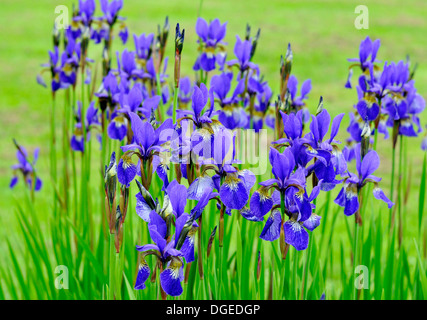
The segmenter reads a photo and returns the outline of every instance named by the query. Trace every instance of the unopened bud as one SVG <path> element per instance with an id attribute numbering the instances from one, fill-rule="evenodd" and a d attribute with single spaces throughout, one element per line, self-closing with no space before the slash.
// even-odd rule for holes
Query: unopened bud
<path id="1" fill-rule="evenodd" d="M 113 152 L 111 156 L 109 165 L 105 167 L 104 180 L 104 185 L 105 191 L 110 207 L 112 207 L 114 200 L 116 196 L 117 178 L 117 167 L 116 163 L 115 152 Z"/>
<path id="2" fill-rule="evenodd" d="M 251 27 L 250 26 L 247 22 L 245 36 L 245 40 L 249 40 L 250 38 Z"/>
<path id="3" fill-rule="evenodd" d="M 60 43 L 60 33 L 58 29 L 57 28 L 56 23 L 54 23 L 53 32 L 53 41 L 54 47 L 58 47 Z"/>
<path id="4" fill-rule="evenodd" d="M 252 44 L 250 56 L 250 60 L 252 59 L 255 53 L 255 52 L 257 45 L 260 35 L 261 29 L 259 28 L 255 37 L 253 41 L 252 40 Z"/>
<path id="5" fill-rule="evenodd" d="M 178 22 L 176 26 L 175 43 L 175 55 L 181 55 L 181 54 L 183 47 L 185 33 L 185 29 L 182 30 L 182 33 L 181 33 L 179 24 Z"/>
<path id="6" fill-rule="evenodd" d="M 194 219 L 195 216 L 193 215 L 184 225 L 178 239 L 176 243 L 176 249 L 179 250 L 183 244 L 187 235 L 193 227 Z"/>
<path id="7" fill-rule="evenodd" d="M 370 126 L 368 121 L 366 121 L 363 128 L 361 135 L 361 154 L 362 160 L 368 152 L 369 150 L 370 143 L 371 131 Z"/>
<path id="8" fill-rule="evenodd" d="M 126 185 L 121 185 L 120 190 L 120 195 L 121 193 L 120 200 L 120 209 L 122 213 L 123 217 L 123 222 L 124 222 L 126 215 L 128 207 L 129 197 L 129 188 L 126 187 Z"/>
<path id="9" fill-rule="evenodd" d="M 321 96 L 319 100 L 319 102 L 316 113 L 316 116 L 320 114 L 323 110 L 324 106 L 323 101 L 323 97 Z"/>
<path id="10" fill-rule="evenodd" d="M 258 251 L 257 266 L 257 280 L 261 279 L 260 278 L 261 272 L 261 261 L 262 263 L 260 251 Z"/>
<path id="11" fill-rule="evenodd" d="M 156 205 L 151 195 L 138 180 L 135 180 L 141 195 L 152 210 L 156 209 Z"/>
<path id="12" fill-rule="evenodd" d="M 217 226 L 215 226 L 209 238 L 207 249 L 207 257 L 209 258 L 213 242 L 215 237 Z"/>

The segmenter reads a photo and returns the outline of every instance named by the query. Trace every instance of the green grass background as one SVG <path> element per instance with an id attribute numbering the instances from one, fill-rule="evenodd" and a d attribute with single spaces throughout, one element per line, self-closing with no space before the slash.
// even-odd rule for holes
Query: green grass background
<path id="1" fill-rule="evenodd" d="M 427 2 L 421 0 L 393 1 L 310 1 L 305 0 L 291 1 L 214 1 L 204 0 L 200 16 L 208 20 L 215 18 L 228 22 L 226 40 L 229 44 L 228 52 L 231 59 L 236 34 L 244 36 L 246 23 L 251 24 L 254 33 L 260 26 L 261 35 L 254 60 L 276 93 L 278 89 L 280 55 L 285 54 L 288 41 L 292 44 L 294 56 L 292 72 L 301 81 L 311 77 L 313 89 L 307 106 L 314 112 L 320 95 L 324 96 L 325 106 L 333 116 L 342 112 L 349 112 L 356 101 L 356 91 L 344 89 L 349 63 L 345 60 L 350 57 L 358 57 L 359 42 L 368 35 L 382 40 L 378 58 L 384 61 L 397 61 L 405 58 L 408 53 L 412 61 L 420 63 L 415 78 L 418 91 L 427 99 Z M 56 5 L 67 5 L 71 9 L 72 1 L 52 1 L 2 0 L 0 7 L 1 30 L 0 35 L 0 214 L 0 262 L 6 261 L 6 238 L 19 248 L 20 240 L 16 235 L 15 201 L 22 201 L 24 194 L 21 186 L 12 191 L 8 187 L 11 176 L 10 166 L 15 163 L 15 150 L 12 143 L 14 137 L 31 152 L 38 145 L 41 149 L 38 172 L 44 183 L 42 191 L 37 194 L 36 207 L 40 219 L 44 224 L 49 217 L 51 188 L 49 181 L 49 113 L 51 100 L 49 91 L 38 85 L 35 80 L 41 64 L 48 60 L 47 51 L 52 48 L 51 31 L 55 16 L 54 9 Z M 127 24 L 131 34 L 151 33 L 156 31 L 157 25 L 163 23 L 165 16 L 169 16 L 171 28 L 167 54 L 172 57 L 173 49 L 172 42 L 175 24 L 179 22 L 186 31 L 182 62 L 182 74 L 193 77 L 192 66 L 197 54 L 196 35 L 194 29 L 199 7 L 199 1 L 178 1 L 164 0 L 148 1 L 126 0 L 121 15 L 127 17 Z M 409 200 L 404 213 L 406 217 L 405 235 L 408 240 L 417 235 L 418 188 L 423 155 L 420 149 L 422 136 L 407 141 L 408 163 L 412 169 L 412 187 Z M 378 148 L 382 163 L 377 175 L 383 177 L 382 186 L 388 195 L 391 166 L 391 142 L 380 137 Z M 369 30 L 357 30 L 354 26 L 355 15 L 354 10 L 358 4 L 365 4 L 369 9 Z M 337 220 L 335 234 L 347 238 L 343 213 Z M 345 129 L 349 121 L 346 115 L 339 137 L 343 142 L 347 136 Z M 388 211 L 384 210 L 384 227 L 388 221 Z M 427 121 L 427 112 L 420 117 L 424 125 Z M 133 41 L 130 37 L 127 47 L 133 49 Z M 409 261 L 415 264 L 416 256 L 409 256 Z M 115 42 L 113 50 L 123 48 Z"/>

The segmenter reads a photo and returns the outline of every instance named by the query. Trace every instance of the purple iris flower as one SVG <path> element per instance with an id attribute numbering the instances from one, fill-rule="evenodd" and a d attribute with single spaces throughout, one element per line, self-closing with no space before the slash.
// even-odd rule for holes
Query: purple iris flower
<path id="1" fill-rule="evenodd" d="M 213 90 L 214 96 L 220 107 L 218 111 L 218 120 L 227 128 L 232 130 L 236 128 L 244 128 L 248 122 L 246 114 L 243 107 L 239 103 L 241 99 L 240 96 L 245 90 L 245 82 L 243 79 L 239 81 L 231 97 L 227 97 L 230 91 L 233 74 L 231 73 L 223 73 L 220 75 L 213 75 L 211 82 L 211 89 Z"/>
<path id="2" fill-rule="evenodd" d="M 331 129 L 330 138 L 324 142 L 324 139 L 329 129 L 330 122 L 331 118 L 327 110 L 323 109 L 317 116 L 312 115 L 312 120 L 310 124 L 310 132 L 304 136 L 301 141 L 307 146 L 306 153 L 320 161 L 326 165 L 330 162 L 332 148 L 330 144 L 338 142 L 334 139 L 338 133 L 340 124 L 345 114 L 343 113 L 338 115 L 333 119 Z"/>
<path id="3" fill-rule="evenodd" d="M 72 137 L 70 142 L 71 148 L 75 151 L 84 152 L 85 146 L 84 136 L 81 119 L 81 101 L 77 101 L 78 109 L 76 115 L 76 121 L 74 133 Z M 91 140 L 90 139 L 90 131 L 93 127 L 100 126 L 98 110 L 99 109 L 95 108 L 94 102 L 91 102 L 86 112 L 85 122 L 86 136 L 87 141 Z"/>
<path id="4" fill-rule="evenodd" d="M 191 83 L 191 81 L 189 77 L 184 77 L 180 79 L 178 96 L 180 104 L 188 104 L 191 100 L 192 93 L 193 91 L 193 87 Z"/>
<path id="5" fill-rule="evenodd" d="M 162 146 L 165 143 L 170 140 L 174 132 L 173 127 L 172 119 L 168 119 L 155 130 L 153 126 L 150 122 L 143 122 L 137 114 L 133 112 L 127 112 L 131 123 L 131 127 L 133 134 L 133 141 L 131 144 L 121 147 L 122 151 L 126 153 L 122 156 L 118 165 L 118 179 L 120 183 L 129 186 L 131 181 L 134 179 L 137 173 L 137 166 L 132 161 L 132 155 L 136 154 L 141 162 L 151 161 L 153 156 L 158 154 L 158 153 L 166 151 Z"/>
<path id="6" fill-rule="evenodd" d="M 385 108 L 385 112 L 388 116 L 387 122 L 387 126 L 393 127 L 395 121 L 399 121 L 399 129 L 398 133 L 401 135 L 410 136 L 417 136 L 422 130 L 419 117 L 418 115 L 425 109 L 425 101 L 423 97 L 415 91 L 414 81 L 410 81 L 406 87 L 404 92 L 405 96 L 404 98 L 389 98 L 384 102 Z"/>
<path id="7" fill-rule="evenodd" d="M 96 5 L 95 4 L 95 0 L 79 0 L 79 13 L 77 17 L 85 26 L 90 26 L 92 21 L 95 10 Z"/>
<path id="8" fill-rule="evenodd" d="M 159 262 L 166 266 L 160 275 L 160 281 L 162 288 L 168 295 L 175 296 L 182 294 L 182 288 L 181 283 L 184 279 L 183 272 L 183 267 L 184 263 L 182 259 L 183 253 L 175 248 L 175 242 L 174 240 L 167 242 L 167 224 L 161 216 L 153 210 L 150 214 L 149 231 L 150 237 L 155 244 L 148 244 L 141 246 L 136 246 L 137 250 L 143 253 L 135 285 L 135 289 L 146 289 L 145 282 L 149 276 L 151 271 L 145 259 L 145 256 L 152 254 L 156 256 Z M 179 227 L 185 224 L 184 219 L 188 217 L 188 213 L 187 215 L 183 215 L 181 219 L 177 219 L 176 223 Z"/>
<path id="9" fill-rule="evenodd" d="M 39 148 L 34 150 L 34 156 L 32 161 L 29 161 L 27 152 L 25 148 L 21 146 L 19 146 L 15 143 L 18 148 L 16 156 L 18 163 L 12 166 L 13 172 L 13 176 L 10 182 L 9 188 L 14 188 L 17 183 L 18 183 L 19 179 L 19 174 L 23 174 L 22 175 L 27 186 L 32 190 L 33 188 L 33 182 L 35 178 L 34 190 L 39 191 L 42 186 L 42 181 L 36 174 L 35 170 L 35 166 L 39 156 Z"/>
<path id="10" fill-rule="evenodd" d="M 390 209 L 394 204 L 386 196 L 378 184 L 382 180 L 372 174 L 379 168 L 380 160 L 378 155 L 375 150 L 370 150 L 361 161 L 360 144 L 358 144 L 355 150 L 355 152 L 357 175 L 349 172 L 348 173 L 344 183 L 344 187 L 343 187 L 335 200 L 335 203 L 344 208 L 344 213 L 349 216 L 357 212 L 359 208 L 359 203 L 358 196 L 361 189 L 369 182 L 374 184 L 373 194 L 376 199 L 384 201 Z"/>
<path id="11" fill-rule="evenodd" d="M 202 52 L 198 58 L 194 66 L 193 65 L 193 70 L 197 71 L 201 69 L 207 72 L 211 71 L 215 69 L 217 64 L 219 64 L 221 70 L 224 64 L 223 55 L 219 54 L 220 55 L 216 54 L 216 49 L 219 48 L 222 53 L 225 49 L 224 47 L 225 43 L 221 40 L 223 40 L 226 34 L 226 24 L 228 23 L 221 24 L 218 19 L 214 19 L 209 25 L 204 19 L 199 17 L 196 23 L 196 32 L 199 37 L 198 41 L 202 48 Z"/>
<path id="12" fill-rule="evenodd" d="M 168 295 L 175 296 L 182 294 L 182 288 L 181 283 L 183 279 L 182 273 L 184 262 L 182 256 L 188 264 L 194 260 L 194 244 L 195 236 L 198 226 L 195 220 L 200 216 L 210 199 L 217 195 L 211 193 L 212 189 L 206 190 L 197 205 L 192 210 L 191 215 L 184 212 L 187 201 L 187 188 L 174 180 L 169 185 L 165 191 L 165 198 L 161 209 L 156 199 L 156 203 L 149 192 L 137 181 L 137 184 L 140 192 L 136 195 L 137 201 L 136 211 L 141 218 L 148 223 L 149 230 L 151 238 L 155 244 L 150 244 L 143 246 L 137 246 L 138 251 L 144 252 L 142 262 L 139 268 L 135 289 L 145 289 L 145 282 L 150 274 L 150 270 L 145 260 L 145 256 L 149 254 L 154 254 L 166 269 L 160 274 L 160 281 L 163 289 Z M 175 233 L 173 237 L 169 237 L 171 217 L 175 218 Z"/>
<path id="13" fill-rule="evenodd" d="M 256 69 L 256 65 L 254 63 L 250 62 L 251 55 L 252 45 L 251 41 L 247 40 L 242 41 L 238 35 L 236 35 L 236 43 L 234 49 L 234 53 L 237 59 L 231 60 L 227 62 L 227 65 L 232 66 L 237 66 L 241 73 L 249 69 Z"/>
<path id="14" fill-rule="evenodd" d="M 179 117 L 191 118 L 194 124 L 198 128 L 202 128 L 203 125 L 207 123 L 212 123 L 213 120 L 210 118 L 215 114 L 213 111 L 213 90 L 208 91 L 205 85 L 201 83 L 199 88 L 196 84 L 193 88 L 191 110 L 177 110 Z M 211 101 L 210 105 L 204 112 L 204 110 L 207 105 L 209 97 Z"/>
<path id="15" fill-rule="evenodd" d="M 125 23 L 122 22 L 120 25 L 119 29 L 119 33 L 118 34 L 123 44 L 126 44 L 129 34 L 128 29 Z"/>
<path id="16" fill-rule="evenodd" d="M 118 17 L 118 13 L 122 8 L 123 4 L 123 0 L 111 0 L 113 1 L 105 0 L 100 0 L 101 5 L 101 9 L 104 14 L 104 18 L 108 23 L 111 27 L 116 21 Z"/>
<path id="17" fill-rule="evenodd" d="M 118 57 L 118 62 L 119 66 L 118 67 L 121 77 L 126 77 L 129 81 L 129 79 L 142 78 L 143 72 L 142 70 L 137 68 L 137 66 L 135 58 L 135 53 L 126 49 L 122 51 L 121 57 L 121 61 Z"/>
<path id="18" fill-rule="evenodd" d="M 271 213 L 261 233 L 260 238 L 267 241 L 272 241 L 277 240 L 280 236 L 282 225 L 286 242 L 294 247 L 298 250 L 305 250 L 308 245 L 308 234 L 305 228 L 312 231 L 320 224 L 320 217 L 312 213 L 314 207 L 311 203 L 318 195 L 320 190 L 319 185 L 315 187 L 309 197 L 305 191 L 306 184 L 305 169 L 299 166 L 295 169 L 297 165 L 291 150 L 288 148 L 282 153 L 271 147 L 269 158 L 272 165 L 274 178 L 260 183 L 261 187 L 252 196 L 250 202 L 250 209 L 245 209 L 240 212 L 244 218 L 253 221 L 263 221 L 265 215 L 271 211 Z M 281 194 L 283 198 L 285 210 L 285 214 L 289 216 L 289 220 L 285 222 L 279 210 L 273 208 L 281 203 Z M 276 190 L 270 195 L 269 191 L 272 187 Z"/>
<path id="19" fill-rule="evenodd" d="M 76 42 L 73 38 L 68 36 L 68 42 L 66 48 L 61 56 L 61 62 L 60 81 L 62 87 L 66 87 L 70 85 L 75 85 L 77 76 L 77 69 L 79 68 L 81 52 L 81 42 Z"/>
<path id="20" fill-rule="evenodd" d="M 148 60 L 150 57 L 152 52 L 152 48 L 154 36 L 154 34 L 150 34 L 146 35 L 144 33 L 139 36 L 139 38 L 135 33 L 134 36 L 134 41 L 136 53 L 139 59 Z"/>
<path id="21" fill-rule="evenodd" d="M 363 73 L 373 67 L 375 62 L 379 62 L 376 58 L 380 45 L 380 41 L 379 39 L 372 41 L 369 36 L 361 42 L 359 50 L 359 58 L 351 58 L 347 60 L 350 62 L 356 62 L 355 66 L 356 65 L 360 67 Z M 352 73 L 352 66 L 350 69 L 348 79 L 346 85 L 347 88 L 351 88 L 351 83 L 350 81 Z"/>
<path id="22" fill-rule="evenodd" d="M 49 63 L 42 64 L 41 66 L 45 68 L 50 71 L 51 75 L 51 88 L 52 92 L 55 92 L 61 88 L 60 76 L 61 70 L 60 66 L 58 66 L 59 58 L 59 50 L 57 46 L 54 46 L 54 50 L 53 51 L 49 51 Z M 40 73 L 37 78 L 37 82 L 42 85 L 45 86 Z"/>
<path id="23" fill-rule="evenodd" d="M 136 83 L 127 95 L 122 91 L 119 97 L 119 101 L 121 108 L 114 111 L 111 115 L 111 121 L 107 129 L 108 134 L 111 139 L 119 140 L 122 141 L 127 134 L 128 130 L 128 118 L 127 116 L 128 112 L 137 112 L 143 101 L 143 96 L 141 90 L 141 83 Z"/>
<path id="24" fill-rule="evenodd" d="M 311 81 L 309 78 L 302 83 L 299 96 L 297 96 L 298 88 L 298 82 L 297 78 L 292 74 L 289 78 L 287 87 L 289 91 L 290 97 L 290 109 L 294 112 L 301 110 L 305 105 L 304 100 L 308 99 L 308 95 L 312 88 Z M 304 108 L 304 116 L 303 118 L 305 124 L 309 121 L 309 114 L 308 110 Z"/>
<path id="25" fill-rule="evenodd" d="M 256 95 L 257 101 L 255 105 L 254 104 L 253 121 L 253 129 L 257 132 L 261 129 L 263 128 L 264 120 L 269 109 L 273 92 L 266 81 L 262 85 L 263 89 L 262 92 Z"/>
<path id="26" fill-rule="evenodd" d="M 235 158 L 235 135 L 228 129 L 222 127 L 213 135 L 212 140 L 208 145 L 208 148 L 204 150 L 199 157 L 198 162 L 206 165 L 205 169 L 201 174 L 190 186 L 188 190 L 188 198 L 202 201 L 203 195 L 207 189 L 216 189 L 219 193 L 220 199 L 226 207 L 228 212 L 232 209 L 240 210 L 244 208 L 249 198 L 250 191 L 255 182 L 255 177 L 253 173 L 248 170 L 239 170 L 232 165 L 238 161 Z M 207 174 L 208 169 L 216 172 L 212 177 Z"/>

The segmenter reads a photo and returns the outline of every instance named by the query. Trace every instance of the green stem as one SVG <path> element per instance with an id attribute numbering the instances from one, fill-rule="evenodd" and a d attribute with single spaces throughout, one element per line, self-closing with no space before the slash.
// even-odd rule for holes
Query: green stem
<path id="1" fill-rule="evenodd" d="M 314 235 L 310 230 L 309 232 L 309 245 L 307 253 L 306 252 L 306 257 L 304 269 L 302 283 L 301 296 L 301 300 L 307 299 L 308 288 L 307 285 L 308 273 L 308 269 L 310 264 L 310 260 L 312 249 L 314 239 Z"/>
<path id="2" fill-rule="evenodd" d="M 109 244 L 109 300 L 114 300 L 115 298 L 115 269 L 116 256 L 114 255 L 116 254 L 115 247 L 115 234 L 110 233 Z"/>
<path id="3" fill-rule="evenodd" d="M 357 289 L 355 283 L 356 274 L 356 270 L 358 258 L 358 245 L 359 225 L 357 221 L 357 220 L 355 220 L 355 230 L 354 234 L 353 251 L 354 256 L 353 257 L 353 287 L 354 285 L 353 294 L 353 300 L 357 300 Z"/>
<path id="4" fill-rule="evenodd" d="M 396 150 L 395 146 L 392 150 L 392 166 L 391 177 L 391 181 L 390 198 L 392 202 L 394 198 L 393 196 L 394 190 L 394 185 L 395 167 L 395 148 Z M 390 210 L 389 227 L 390 232 L 392 227 L 392 222 L 393 208 L 391 208 Z"/>

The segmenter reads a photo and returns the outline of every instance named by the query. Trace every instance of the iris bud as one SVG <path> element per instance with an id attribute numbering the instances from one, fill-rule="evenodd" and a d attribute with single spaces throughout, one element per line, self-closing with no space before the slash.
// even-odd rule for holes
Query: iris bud
<path id="1" fill-rule="evenodd" d="M 316 113 L 316 116 L 320 114 L 323 110 L 324 106 L 323 102 L 323 98 L 321 95 L 319 102 Z"/>
<path id="2" fill-rule="evenodd" d="M 115 156 L 115 152 L 113 152 L 111 156 L 109 166 L 105 168 L 104 181 L 104 186 L 106 194 L 110 207 L 112 206 L 114 200 L 116 195 L 117 179 L 117 168 Z"/>
<path id="3" fill-rule="evenodd" d="M 361 135 L 361 154 L 362 160 L 367 153 L 368 153 L 369 149 L 370 142 L 371 130 L 368 122 L 366 121 L 363 128 Z"/>
<path id="4" fill-rule="evenodd" d="M 215 237 L 217 226 L 215 226 L 209 238 L 207 249 L 207 257 L 209 258 L 213 242 L 213 241 Z"/>
<path id="5" fill-rule="evenodd" d="M 184 225 L 179 237 L 176 245 L 176 249 L 179 250 L 183 244 L 187 235 L 193 227 L 194 219 L 195 216 L 193 215 Z"/>

